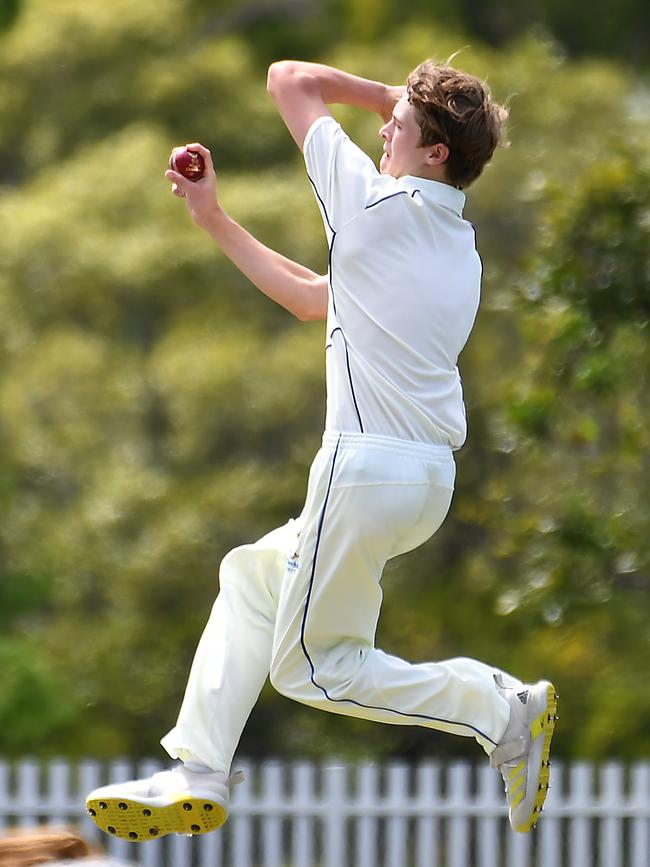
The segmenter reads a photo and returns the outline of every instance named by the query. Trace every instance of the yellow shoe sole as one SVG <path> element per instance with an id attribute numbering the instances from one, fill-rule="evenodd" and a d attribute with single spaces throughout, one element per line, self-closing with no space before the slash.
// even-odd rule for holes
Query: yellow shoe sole
<path id="1" fill-rule="evenodd" d="M 99 828 L 110 835 L 133 842 L 143 842 L 171 834 L 195 835 L 207 833 L 220 827 L 227 819 L 227 812 L 221 804 L 213 800 L 188 797 L 163 806 L 130 799 L 107 798 L 87 800 L 86 807 L 88 814 Z"/>

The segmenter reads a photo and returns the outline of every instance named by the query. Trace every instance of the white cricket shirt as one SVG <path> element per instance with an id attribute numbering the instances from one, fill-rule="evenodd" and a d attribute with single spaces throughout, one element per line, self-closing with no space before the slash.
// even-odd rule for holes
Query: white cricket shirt
<path id="1" fill-rule="evenodd" d="M 327 431 L 354 431 L 461 447 L 467 433 L 461 381 L 456 362 L 472 328 L 479 305 L 481 266 L 472 225 L 461 217 L 465 198 L 461 191 L 446 184 L 411 176 L 396 179 L 379 173 L 371 159 L 351 141 L 333 117 L 323 115 L 310 126 L 303 147 L 307 171 L 319 203 L 329 243 L 329 295 L 326 339 Z"/>

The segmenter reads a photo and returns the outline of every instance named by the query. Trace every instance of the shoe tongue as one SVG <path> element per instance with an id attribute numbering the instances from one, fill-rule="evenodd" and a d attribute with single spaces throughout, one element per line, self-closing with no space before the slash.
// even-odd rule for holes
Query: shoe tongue
<path id="1" fill-rule="evenodd" d="M 524 690 L 522 691 L 517 693 L 517 697 L 522 704 L 526 705 L 528 700 L 529 694 L 529 690 Z"/>
<path id="2" fill-rule="evenodd" d="M 237 770 L 230 775 L 227 780 L 227 783 L 230 788 L 235 785 L 239 784 L 245 780 L 245 773 L 241 770 Z"/>

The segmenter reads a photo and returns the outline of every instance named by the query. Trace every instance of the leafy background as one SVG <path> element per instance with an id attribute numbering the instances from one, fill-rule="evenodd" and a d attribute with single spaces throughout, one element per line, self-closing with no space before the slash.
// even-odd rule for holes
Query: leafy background
<path id="1" fill-rule="evenodd" d="M 468 446 L 458 454 L 458 486 L 451 514 L 433 541 L 388 566 L 379 645 L 415 661 L 470 654 L 528 678 L 552 677 L 563 694 L 558 756 L 623 759 L 650 755 L 649 462 L 650 172 L 649 12 L 646 2 L 530 0 L 412 0 L 408 7 L 393 0 L 137 0 L 0 0 L 0 754 L 110 757 L 156 755 L 158 738 L 173 724 L 195 646 L 216 592 L 218 560 L 233 546 L 254 539 L 298 512 L 324 419 L 322 325 L 299 323 L 259 294 L 192 225 L 162 176 L 172 145 L 201 139 L 214 153 L 225 208 L 266 243 L 324 273 L 326 252 L 320 221 L 297 152 L 265 93 L 266 67 L 285 55 L 319 60 L 397 84 L 425 56 L 447 59 L 488 80 L 496 97 L 510 104 L 509 149 L 500 151 L 470 193 L 466 215 L 475 223 L 485 267 L 483 302 L 475 332 L 461 359 L 470 428 Z M 240 749 L 245 755 L 477 755 L 474 743 L 414 728 L 375 725 L 315 712 L 283 699 L 268 688 L 252 716 Z M 377 157 L 379 120 L 342 106 L 334 111 L 356 141 Z"/>

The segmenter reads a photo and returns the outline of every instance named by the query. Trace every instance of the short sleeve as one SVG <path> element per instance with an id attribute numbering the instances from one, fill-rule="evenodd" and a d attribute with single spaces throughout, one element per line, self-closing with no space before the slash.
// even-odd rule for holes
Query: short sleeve
<path id="1" fill-rule="evenodd" d="M 303 146 L 304 157 L 308 175 L 313 187 L 327 227 L 334 232 L 364 209 L 368 203 L 372 184 L 380 175 L 372 160 L 356 145 L 349 138 L 334 117 L 327 115 L 316 119 L 308 131 Z"/>

